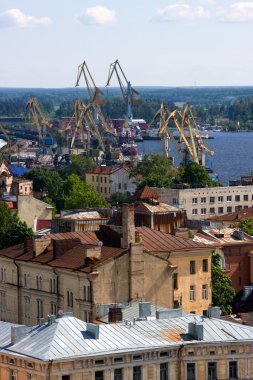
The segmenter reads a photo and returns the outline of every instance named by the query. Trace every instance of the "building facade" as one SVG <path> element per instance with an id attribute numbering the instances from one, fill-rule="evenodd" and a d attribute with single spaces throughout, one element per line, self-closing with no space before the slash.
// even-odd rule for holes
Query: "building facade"
<path id="1" fill-rule="evenodd" d="M 59 320 L 50 315 L 48 322 L 29 330 L 24 326 L 14 326 L 0 322 L 0 330 L 6 333 L 0 337 L 0 378 L 5 380 L 9 379 L 22 380 L 30 379 L 35 380 L 181 380 L 221 380 L 236 379 L 244 380 L 253 378 L 253 328 L 213 318 L 204 318 L 196 316 L 157 320 L 128 321 L 124 323 L 95 325 L 81 321 L 70 315 L 63 315 Z"/>
<path id="2" fill-rule="evenodd" d="M 92 169 L 86 173 L 86 182 L 94 187 L 97 192 L 102 194 L 106 197 L 110 197 L 111 194 L 117 192 L 124 193 L 128 192 L 132 195 L 136 189 L 136 181 L 135 177 L 130 176 L 129 170 L 121 165 L 116 166 L 104 166 L 96 167 Z"/>
<path id="3" fill-rule="evenodd" d="M 215 219 L 215 216 L 218 216 L 237 211 L 253 206 L 253 186 L 232 186 L 230 187 L 202 188 L 186 189 L 175 189 L 155 188 L 155 191 L 159 193 L 160 197 L 160 201 L 186 209 L 188 219 L 194 220 Z"/>

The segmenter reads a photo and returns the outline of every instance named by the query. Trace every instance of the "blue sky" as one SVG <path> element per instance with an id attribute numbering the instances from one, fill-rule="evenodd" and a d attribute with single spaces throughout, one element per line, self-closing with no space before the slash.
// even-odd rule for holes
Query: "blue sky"
<path id="1" fill-rule="evenodd" d="M 103 86 L 106 82 L 110 63 L 118 58 L 133 86 L 146 85 L 160 86 L 253 85 L 253 1 L 221 0 L 97 0 L 40 0 L 0 0 L 0 39 L 1 45 L 0 74 L 0 87 L 74 87 L 78 66 L 85 59 L 98 86 Z"/>

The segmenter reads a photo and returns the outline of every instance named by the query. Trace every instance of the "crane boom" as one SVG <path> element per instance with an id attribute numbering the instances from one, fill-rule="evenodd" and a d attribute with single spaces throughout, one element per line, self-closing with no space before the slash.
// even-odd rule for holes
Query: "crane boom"
<path id="1" fill-rule="evenodd" d="M 51 128 L 52 126 L 45 118 L 41 110 L 38 102 L 35 97 L 32 97 L 27 101 L 26 106 L 26 111 L 27 115 L 32 117 L 36 126 L 38 132 L 39 138 L 42 142 L 44 135 L 44 128 L 42 128 L 47 126 L 47 127 Z"/>

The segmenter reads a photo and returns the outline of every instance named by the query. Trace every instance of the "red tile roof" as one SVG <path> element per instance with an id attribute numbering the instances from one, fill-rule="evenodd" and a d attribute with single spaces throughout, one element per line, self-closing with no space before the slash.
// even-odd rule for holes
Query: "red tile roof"
<path id="1" fill-rule="evenodd" d="M 106 175 L 107 174 L 111 174 L 121 169 L 123 167 L 120 165 L 116 165 L 118 166 L 97 166 L 93 168 L 86 173 L 91 174 L 102 174 Z"/>
<path id="2" fill-rule="evenodd" d="M 188 239 L 179 237 L 151 229 L 147 227 L 137 227 L 136 230 L 141 234 L 144 247 L 146 251 L 153 252 L 166 252 L 182 250 L 202 249 L 208 247 L 206 244 L 195 242 L 191 239 Z"/>
<path id="3" fill-rule="evenodd" d="M 135 199 L 140 200 L 154 199 L 158 199 L 160 195 L 152 189 L 150 187 L 146 186 L 145 187 L 138 191 L 135 195 Z"/>
<path id="4" fill-rule="evenodd" d="M 217 216 L 214 218 L 212 218 L 216 220 L 214 221 L 231 221 L 231 222 L 235 221 L 239 221 L 246 218 L 253 218 L 253 206 L 246 209 L 244 209 L 240 211 L 235 212 L 226 214 L 225 215 Z"/>

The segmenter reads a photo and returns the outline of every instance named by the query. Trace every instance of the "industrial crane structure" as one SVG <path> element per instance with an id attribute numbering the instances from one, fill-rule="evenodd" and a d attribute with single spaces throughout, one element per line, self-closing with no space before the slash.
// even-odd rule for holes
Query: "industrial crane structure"
<path id="1" fill-rule="evenodd" d="M 10 151 L 12 144 L 12 143 L 5 129 L 1 123 L 0 124 L 0 130 L 3 134 L 6 140 L 7 144 L 2 147 L 0 151 L 0 159 L 2 159 L 6 154 L 6 153 L 10 155 Z"/>
<path id="2" fill-rule="evenodd" d="M 101 109 L 101 105 L 104 104 L 103 94 L 102 90 L 97 87 L 89 69 L 86 62 L 85 61 L 80 65 L 78 67 L 78 72 L 76 84 L 76 87 L 80 85 L 80 80 L 83 75 L 84 79 L 88 93 L 89 97 L 89 102 L 90 106 L 94 111 L 94 115 L 93 119 L 97 125 L 101 123 L 103 131 L 107 134 L 107 135 L 111 133 L 111 130 L 104 117 Z"/>
<path id="3" fill-rule="evenodd" d="M 214 153 L 205 146 L 202 139 L 209 137 L 206 135 L 202 135 L 198 129 L 190 104 L 186 105 L 183 111 L 177 109 L 170 113 L 168 111 L 163 102 L 159 111 L 155 115 L 152 122 L 160 115 L 160 127 L 157 135 L 162 135 L 163 143 L 163 152 L 166 157 L 169 157 L 168 144 L 168 140 L 172 141 L 177 151 L 184 162 L 186 162 L 190 160 L 203 166 L 205 166 L 205 154 L 213 155 Z M 173 134 L 172 128 L 177 130 L 179 134 L 179 139 L 177 142 Z"/>
<path id="4" fill-rule="evenodd" d="M 45 118 L 42 112 L 38 102 L 35 97 L 32 97 L 27 101 L 26 106 L 26 112 L 27 116 L 32 118 L 36 126 L 38 132 L 40 144 L 44 144 L 44 140 L 46 135 L 46 127 L 47 127 L 51 128 L 52 126 L 50 122 Z"/>
<path id="5" fill-rule="evenodd" d="M 114 73 L 116 74 L 117 78 L 122 94 L 124 100 L 126 104 L 127 108 L 126 112 L 127 120 L 128 127 L 131 128 L 132 127 L 133 119 L 133 105 L 136 105 L 138 101 L 137 101 L 136 97 L 139 93 L 132 87 L 130 82 L 127 78 L 118 60 L 117 60 L 111 64 L 109 70 L 108 80 L 107 81 L 106 86 L 109 86 L 110 84 L 111 79 Z"/>

